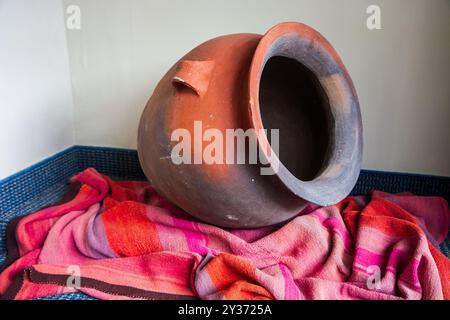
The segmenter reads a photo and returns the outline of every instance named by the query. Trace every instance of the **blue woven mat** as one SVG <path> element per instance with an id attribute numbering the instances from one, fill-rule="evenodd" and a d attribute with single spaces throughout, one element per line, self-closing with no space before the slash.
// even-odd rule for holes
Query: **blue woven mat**
<path id="1" fill-rule="evenodd" d="M 6 227 L 9 221 L 16 217 L 28 214 L 35 211 L 44 206 L 54 203 L 67 191 L 69 178 L 75 174 L 89 167 L 93 167 L 116 180 L 141 180 L 145 178 L 138 161 L 136 151 L 132 150 L 100 147 L 91 147 L 75 146 L 37 164 L 7 179 L 0 181 L 0 265 L 4 262 L 6 255 L 6 245 L 5 241 Z M 354 195 L 363 194 L 374 189 L 394 193 L 407 191 L 422 195 L 434 195 L 442 197 L 449 201 L 450 195 L 450 178 L 408 174 L 363 170 L 353 191 Z M 41 298 L 39 300 L 93 300 L 90 296 L 80 293 L 70 293 Z M 450 258 L 450 233 L 445 242 L 440 247 L 441 251 Z"/>

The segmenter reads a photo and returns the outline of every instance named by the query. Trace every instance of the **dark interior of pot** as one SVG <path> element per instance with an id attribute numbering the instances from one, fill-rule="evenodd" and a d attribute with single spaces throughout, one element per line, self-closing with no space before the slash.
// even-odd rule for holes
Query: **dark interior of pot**
<path id="1" fill-rule="evenodd" d="M 327 96 L 315 75 L 306 67 L 297 60 L 279 56 L 274 56 L 268 60 L 263 70 L 260 82 L 259 99 L 260 108 L 264 129 L 279 129 L 279 147 L 278 156 L 283 165 L 296 177 L 303 181 L 311 181 L 320 174 L 321 170 L 326 164 L 328 156 L 328 150 L 332 139 L 331 124 L 331 114 Z M 269 139 L 271 135 L 267 134 Z"/>

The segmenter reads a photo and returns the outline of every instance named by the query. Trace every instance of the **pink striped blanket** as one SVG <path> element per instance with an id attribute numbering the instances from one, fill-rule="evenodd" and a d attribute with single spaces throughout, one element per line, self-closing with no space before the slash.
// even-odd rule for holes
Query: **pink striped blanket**
<path id="1" fill-rule="evenodd" d="M 441 198 L 373 192 L 365 196 L 349 197 L 337 205 L 326 207 L 309 207 L 286 224 L 253 230 L 229 230 L 199 222 L 158 195 L 148 182 L 115 182 L 91 168 L 80 173 L 72 179 L 79 184 L 72 199 L 26 216 L 13 222 L 9 233 L 8 246 L 9 259 L 0 275 L 0 294 L 3 299 L 28 299 L 60 293 L 80 291 L 101 299 L 385 299 L 450 299 L 450 260 L 436 249 L 437 244 L 444 240 L 448 232 L 450 216 L 447 202 Z"/>

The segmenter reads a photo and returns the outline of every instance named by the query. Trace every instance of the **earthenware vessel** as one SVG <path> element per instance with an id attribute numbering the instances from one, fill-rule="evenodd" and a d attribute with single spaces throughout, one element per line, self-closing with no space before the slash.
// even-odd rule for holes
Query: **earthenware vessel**
<path id="1" fill-rule="evenodd" d="M 197 218 L 215 225 L 234 228 L 251 228 L 281 223 L 296 216 L 311 203 L 323 206 L 335 204 L 348 195 L 356 183 L 359 174 L 362 156 L 362 126 L 358 99 L 351 79 L 339 56 L 327 40 L 315 30 L 301 23 L 287 22 L 275 26 L 264 35 L 245 33 L 222 36 L 203 43 L 182 57 L 167 73 L 158 84 L 141 117 L 138 136 L 138 149 L 139 159 L 146 176 L 159 193 L 178 206 Z M 173 141 L 173 131 L 181 128 L 195 136 L 195 121 L 202 124 L 203 129 L 214 128 L 225 134 L 226 129 L 279 129 L 279 151 L 272 150 L 267 134 L 257 135 L 257 143 L 266 162 L 254 164 L 176 164 L 171 151 L 180 141 Z M 279 170 L 270 175 L 261 175 L 261 169 L 266 163 Z M 192 147 L 190 151 L 193 159 L 199 151 Z"/>

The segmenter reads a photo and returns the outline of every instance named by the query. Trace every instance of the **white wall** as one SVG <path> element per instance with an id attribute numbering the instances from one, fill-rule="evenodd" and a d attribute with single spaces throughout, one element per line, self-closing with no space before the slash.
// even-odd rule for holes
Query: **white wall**
<path id="1" fill-rule="evenodd" d="M 78 144 L 135 147 L 138 121 L 145 104 L 157 82 L 174 62 L 193 47 L 210 38 L 223 34 L 242 32 L 262 33 L 278 22 L 290 20 L 304 22 L 317 29 L 327 37 L 340 53 L 352 76 L 359 93 L 363 116 L 365 141 L 364 168 L 436 174 L 450 176 L 450 98 L 449 94 L 450 74 L 450 9 L 448 0 L 367 0 L 319 0 L 253 0 L 239 1 L 197 0 L 193 1 L 113 0 L 66 0 L 65 4 L 78 4 L 82 11 L 82 30 L 67 32 L 74 94 L 76 139 Z M 382 31 L 369 31 L 366 27 L 366 9 L 369 4 L 379 4 L 382 11 Z"/>
<path id="2" fill-rule="evenodd" d="M 0 179 L 10 175 L 55 153 L 73 144 L 73 106 L 71 90 L 68 58 L 61 1 L 55 0 L 36 1 L 20 0 L 0 0 Z"/>
<path id="3" fill-rule="evenodd" d="M 301 21 L 317 29 L 327 37 L 340 53 L 352 76 L 359 94 L 363 116 L 365 141 L 364 168 L 434 174 L 450 176 L 450 88 L 450 2 L 445 0 L 244 0 L 219 1 L 215 0 L 63 0 L 64 6 L 57 0 L 30 1 L 20 0 L 0 0 L 0 147 L 2 151 L 0 166 L 0 178 L 72 144 L 72 104 L 66 53 L 63 16 L 66 5 L 77 4 L 82 10 L 81 30 L 67 30 L 67 37 L 74 106 L 74 131 L 76 144 L 117 146 L 135 148 L 139 117 L 157 82 L 178 58 L 195 46 L 208 39 L 219 35 L 240 32 L 264 33 L 271 26 L 282 21 Z M 382 11 L 382 31 L 368 31 L 365 25 L 366 9 L 369 4 L 380 4 Z"/>

